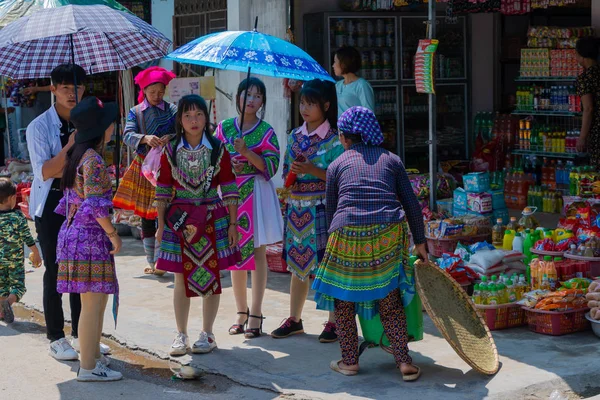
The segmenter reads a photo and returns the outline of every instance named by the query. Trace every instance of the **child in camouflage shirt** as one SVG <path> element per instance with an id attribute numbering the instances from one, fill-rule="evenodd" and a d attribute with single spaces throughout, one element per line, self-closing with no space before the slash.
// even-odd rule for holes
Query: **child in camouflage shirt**
<path id="1" fill-rule="evenodd" d="M 30 259 L 36 268 L 41 266 L 42 261 L 37 247 L 29 229 L 26 219 L 20 211 L 15 210 L 16 202 L 16 185 L 6 178 L 0 178 L 0 319 L 10 324 L 15 320 L 11 305 L 20 300 L 25 293 L 24 244 L 28 246 L 32 253 Z"/>

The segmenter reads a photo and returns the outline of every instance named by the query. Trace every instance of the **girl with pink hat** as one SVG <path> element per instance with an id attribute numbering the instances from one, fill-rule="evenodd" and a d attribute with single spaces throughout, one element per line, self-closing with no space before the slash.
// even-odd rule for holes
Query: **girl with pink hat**
<path id="1" fill-rule="evenodd" d="M 175 74 L 160 67 L 151 67 L 137 74 L 134 82 L 140 86 L 138 98 L 139 103 L 129 111 L 123 137 L 124 142 L 136 152 L 136 156 L 128 170 L 125 174 L 113 201 L 115 208 L 130 210 L 142 218 L 142 233 L 144 248 L 148 265 L 144 272 L 161 276 L 165 272 L 155 269 L 156 257 L 156 244 L 155 240 L 157 211 L 153 204 L 155 196 L 155 189 L 141 172 L 141 167 L 149 149 L 165 145 L 175 132 L 175 119 L 177 111 L 177 106 L 164 101 L 165 90 L 170 81 L 175 78 Z"/>

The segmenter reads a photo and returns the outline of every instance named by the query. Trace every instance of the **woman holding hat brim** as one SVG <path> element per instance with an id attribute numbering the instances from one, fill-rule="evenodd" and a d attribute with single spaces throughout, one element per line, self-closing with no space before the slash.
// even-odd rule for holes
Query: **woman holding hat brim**
<path id="1" fill-rule="evenodd" d="M 355 314 L 370 320 L 379 313 L 396 361 L 405 381 L 415 381 L 420 375 L 420 369 L 413 365 L 408 352 L 408 339 L 406 322 L 400 291 L 411 285 L 404 271 L 407 261 L 409 243 L 407 221 L 413 236 L 418 256 L 427 260 L 423 222 L 420 208 L 400 158 L 381 147 L 383 136 L 375 115 L 369 109 L 362 107 L 352 107 L 343 113 L 338 122 L 341 142 L 346 151 L 327 168 L 326 203 L 326 213 L 330 234 L 324 257 L 317 270 L 313 287 L 316 291 L 315 299 L 319 309 L 334 311 L 342 356 L 341 361 L 332 361 L 330 366 L 334 371 L 347 375 L 355 375 L 359 370 L 358 359 L 359 353 L 357 329 Z"/>
<path id="2" fill-rule="evenodd" d="M 167 86 L 171 80 L 175 78 L 175 74 L 161 67 L 151 67 L 137 74 L 134 82 L 140 86 L 140 91 L 138 95 L 138 104 L 129 111 L 123 137 L 123 141 L 136 152 L 136 156 L 128 170 L 125 174 L 113 200 L 115 208 L 131 210 L 138 216 L 142 218 L 142 238 L 148 266 L 144 271 L 145 274 L 153 274 L 161 276 L 165 273 L 155 268 L 158 250 L 155 240 L 157 211 L 154 205 L 155 189 L 141 172 L 141 167 L 148 152 L 151 148 L 163 146 L 172 138 L 175 132 L 175 119 L 177 111 L 176 105 L 168 103 L 163 100 Z"/>
<path id="3" fill-rule="evenodd" d="M 100 354 L 100 341 L 103 323 L 103 317 L 109 294 L 115 294 L 115 304 L 118 305 L 118 286 L 113 255 L 120 251 L 121 241 L 112 223 L 109 215 L 112 208 L 112 184 L 102 155 L 106 144 L 110 139 L 114 129 L 114 123 L 118 115 L 117 103 L 104 104 L 96 97 L 88 97 L 80 102 L 71 112 L 71 121 L 77 130 L 74 146 L 67 153 L 66 164 L 61 183 L 64 195 L 55 211 L 67 217 L 59 232 L 57 251 L 58 270 L 57 289 L 59 293 L 80 293 L 82 308 L 79 324 L 80 356 L 80 367 L 77 378 L 80 381 L 114 381 L 122 378 L 121 373 L 107 368 L 108 360 Z"/>

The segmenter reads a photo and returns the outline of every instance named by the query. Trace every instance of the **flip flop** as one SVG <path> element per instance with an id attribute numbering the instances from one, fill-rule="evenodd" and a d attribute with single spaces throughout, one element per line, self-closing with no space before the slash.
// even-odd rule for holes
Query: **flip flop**
<path id="1" fill-rule="evenodd" d="M 335 360 L 330 362 L 330 368 L 334 371 L 346 376 L 353 376 L 358 374 L 358 371 L 350 370 L 348 370 L 340 368 L 339 363 L 343 360 L 335 361 Z"/>
<path id="2" fill-rule="evenodd" d="M 415 381 L 420 377 L 421 373 L 421 369 L 417 366 L 414 367 L 417 368 L 417 372 L 412 374 L 407 374 L 409 375 L 402 374 L 403 380 L 403 381 L 407 382 L 411 382 Z"/>
<path id="3" fill-rule="evenodd" d="M 155 270 L 154 268 L 150 267 L 146 267 L 144 270 L 144 274 L 149 275 L 153 275 Z"/>

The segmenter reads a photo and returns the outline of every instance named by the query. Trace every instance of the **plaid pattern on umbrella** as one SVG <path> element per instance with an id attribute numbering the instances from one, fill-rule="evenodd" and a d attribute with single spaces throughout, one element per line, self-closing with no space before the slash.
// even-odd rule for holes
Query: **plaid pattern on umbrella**
<path id="1" fill-rule="evenodd" d="M 167 52 L 172 42 L 156 29 L 135 16 L 100 5 L 92 6 L 67 6 L 50 9 L 43 9 L 10 24 L 0 31 L 0 75 L 5 75 L 15 79 L 30 79 L 48 77 L 53 69 L 58 65 L 71 63 L 71 34 L 73 41 L 75 63 L 81 66 L 89 74 L 128 69 L 137 65 L 163 57 Z"/>

